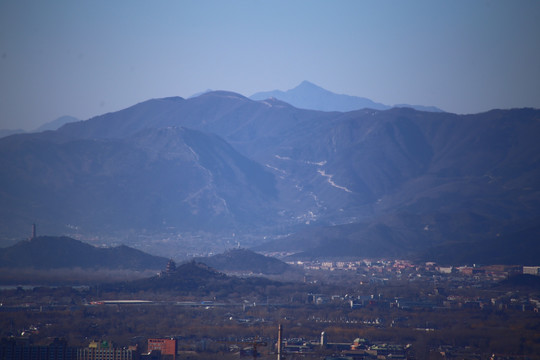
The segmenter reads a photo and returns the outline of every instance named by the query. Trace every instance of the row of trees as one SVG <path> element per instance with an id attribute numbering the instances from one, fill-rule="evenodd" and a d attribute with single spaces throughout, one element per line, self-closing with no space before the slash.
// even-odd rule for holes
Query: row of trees
<path id="1" fill-rule="evenodd" d="M 83 346 L 93 339 L 106 339 L 124 345 L 139 343 L 143 347 L 147 338 L 155 337 L 176 336 L 186 349 L 198 349 L 201 341 L 234 341 L 256 336 L 275 342 L 279 322 L 284 325 L 286 337 L 293 338 L 318 339 L 321 331 L 325 331 L 330 342 L 351 342 L 358 337 L 399 344 L 412 344 L 415 349 L 435 349 L 446 346 L 457 348 L 471 347 L 481 353 L 492 352 L 510 354 L 540 354 L 540 318 L 538 314 L 515 312 L 480 312 L 469 310 L 404 311 L 397 309 L 384 309 L 372 308 L 356 309 L 334 308 L 330 306 L 301 306 L 282 308 L 260 306 L 243 309 L 239 307 L 191 307 L 168 305 L 104 305 L 82 307 L 76 310 L 34 311 L 22 311 L 4 312 L 0 318 L 0 337 L 17 336 L 29 329 L 30 337 L 35 343 L 46 344 L 51 338 L 64 337 L 72 346 Z M 383 321 L 379 324 L 366 324 L 362 321 L 377 318 Z"/>

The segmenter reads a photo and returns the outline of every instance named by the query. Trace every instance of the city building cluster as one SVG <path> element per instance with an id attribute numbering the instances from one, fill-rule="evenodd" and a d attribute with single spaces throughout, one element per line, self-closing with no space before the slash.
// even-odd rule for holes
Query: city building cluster
<path id="1" fill-rule="evenodd" d="M 441 266 L 433 262 L 417 264 L 404 260 L 361 260 L 359 261 L 295 261 L 288 264 L 302 267 L 306 272 L 313 271 L 326 271 L 336 276 L 354 273 L 358 284 L 381 286 L 405 280 L 407 284 L 422 283 L 425 290 L 421 296 L 411 294 L 389 297 L 379 293 L 355 295 L 351 294 L 308 294 L 308 303 L 318 304 L 345 303 L 354 309 L 365 307 L 374 306 L 381 308 L 396 308 L 405 310 L 442 309 L 514 310 L 540 312 L 540 299 L 537 294 L 531 294 L 527 292 L 511 291 L 494 292 L 490 291 L 484 292 L 463 293 L 463 289 L 491 289 L 493 285 L 517 275 L 540 276 L 540 266 L 497 265 L 449 266 Z"/>
<path id="2" fill-rule="evenodd" d="M 48 345 L 33 345 L 26 341 L 19 339 L 3 339 L 0 343 L 0 359 L 5 360 L 173 360 L 189 358 L 191 354 L 179 349 L 175 338 L 153 338 L 147 340 L 147 347 L 144 352 L 137 346 L 130 346 L 124 347 L 118 346 L 109 341 L 92 341 L 85 347 L 71 347 L 64 339 L 55 339 Z M 325 353 L 339 354 L 340 358 L 369 360 L 374 359 L 406 359 L 410 345 L 391 344 L 379 342 L 374 343 L 366 339 L 358 338 L 351 342 L 337 343 L 329 341 L 325 332 L 321 333 L 320 340 L 308 340 L 301 338 L 281 338 L 281 330 L 277 339 L 271 340 L 271 346 L 266 352 L 268 356 L 273 354 L 279 359 L 287 359 L 293 355 L 310 356 L 319 356 Z M 269 345 L 266 341 L 253 339 L 234 341 L 221 341 L 224 352 L 238 355 L 239 357 L 261 355 L 256 348 Z M 333 358 L 331 355 L 323 358 Z"/>
<path id="3" fill-rule="evenodd" d="M 148 339 L 147 346 L 147 351 L 143 352 L 138 346 L 130 346 L 124 347 L 118 346 L 109 341 L 92 341 L 85 347 L 77 347 L 69 346 L 66 340 L 56 338 L 48 345 L 33 345 L 27 339 L 21 338 L 10 338 L 0 340 L 0 359 L 5 360 L 176 360 L 177 352 L 177 341 L 174 339 Z"/>
<path id="4" fill-rule="evenodd" d="M 308 261 L 289 261 L 288 264 L 308 270 L 347 271 L 369 274 L 374 276 L 382 274 L 398 277 L 406 276 L 413 277 L 430 276 L 434 273 L 445 274 L 452 274 L 468 276 L 475 276 L 482 279 L 500 280 L 512 275 L 521 274 L 527 274 L 540 276 L 540 266 L 502 265 L 481 265 L 447 266 L 439 265 L 435 262 L 415 263 L 408 260 L 365 260 L 344 261 L 324 261 L 320 260 Z"/>

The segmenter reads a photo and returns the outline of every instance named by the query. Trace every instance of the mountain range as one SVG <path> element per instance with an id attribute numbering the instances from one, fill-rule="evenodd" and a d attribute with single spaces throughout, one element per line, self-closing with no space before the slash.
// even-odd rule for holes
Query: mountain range
<path id="1" fill-rule="evenodd" d="M 15 135 L 0 140 L 0 235 L 4 242 L 23 236 L 31 223 L 37 222 L 42 232 L 54 234 L 77 233 L 82 236 L 103 236 L 107 234 L 127 238 L 132 234 L 146 234 L 144 239 L 157 239 L 153 248 L 182 248 L 190 233 L 194 243 L 201 232 L 208 233 L 216 245 L 232 234 L 246 246 L 259 246 L 258 250 L 291 252 L 304 257 L 336 256 L 441 258 L 455 244 L 475 244 L 479 249 L 493 245 L 491 259 L 497 259 L 522 241 L 522 233 L 532 240 L 539 235 L 540 203 L 540 109 L 494 110 L 481 114 L 459 115 L 442 112 L 419 111 L 411 108 L 367 109 L 344 112 L 301 109 L 276 98 L 254 100 L 232 92 L 213 91 L 189 99 L 177 98 L 152 99 L 123 110 L 64 125 L 56 131 Z M 529 254 L 540 255 L 540 247 L 530 240 L 526 246 Z M 505 258 L 506 263 L 522 261 L 517 255 Z"/>

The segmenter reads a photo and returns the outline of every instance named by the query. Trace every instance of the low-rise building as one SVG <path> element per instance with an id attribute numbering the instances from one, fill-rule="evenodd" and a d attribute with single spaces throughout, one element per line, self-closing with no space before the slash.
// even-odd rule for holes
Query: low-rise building
<path id="1" fill-rule="evenodd" d="M 153 338 L 148 340 L 148 352 L 156 351 L 160 351 L 162 359 L 167 360 L 175 360 L 177 352 L 177 339 L 160 339 Z"/>
<path id="2" fill-rule="evenodd" d="M 523 274 L 528 274 L 538 276 L 540 276 L 540 266 L 523 266 Z"/>
<path id="3" fill-rule="evenodd" d="M 77 354 L 77 360 L 139 360 L 139 350 L 135 347 L 122 348 L 116 347 L 111 343 L 107 341 L 97 342 L 99 341 L 92 341 L 88 347 L 78 349 Z"/>

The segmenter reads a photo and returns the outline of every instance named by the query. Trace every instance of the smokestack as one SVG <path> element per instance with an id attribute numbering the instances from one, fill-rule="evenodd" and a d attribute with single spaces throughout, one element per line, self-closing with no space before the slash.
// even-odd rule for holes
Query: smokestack
<path id="1" fill-rule="evenodd" d="M 32 225 L 32 234 L 31 239 L 35 239 L 36 237 L 36 225 L 34 222 Z"/>
<path id="2" fill-rule="evenodd" d="M 282 331 L 283 329 L 282 324 L 279 324 L 278 328 L 278 332 L 277 349 L 277 360 L 281 360 L 281 356 L 282 348 L 281 350 L 282 342 Z"/>
<path id="3" fill-rule="evenodd" d="M 327 345 L 327 341 L 325 332 L 323 332 L 325 331 L 321 332 L 321 336 L 320 345 L 321 347 L 325 347 Z"/>

